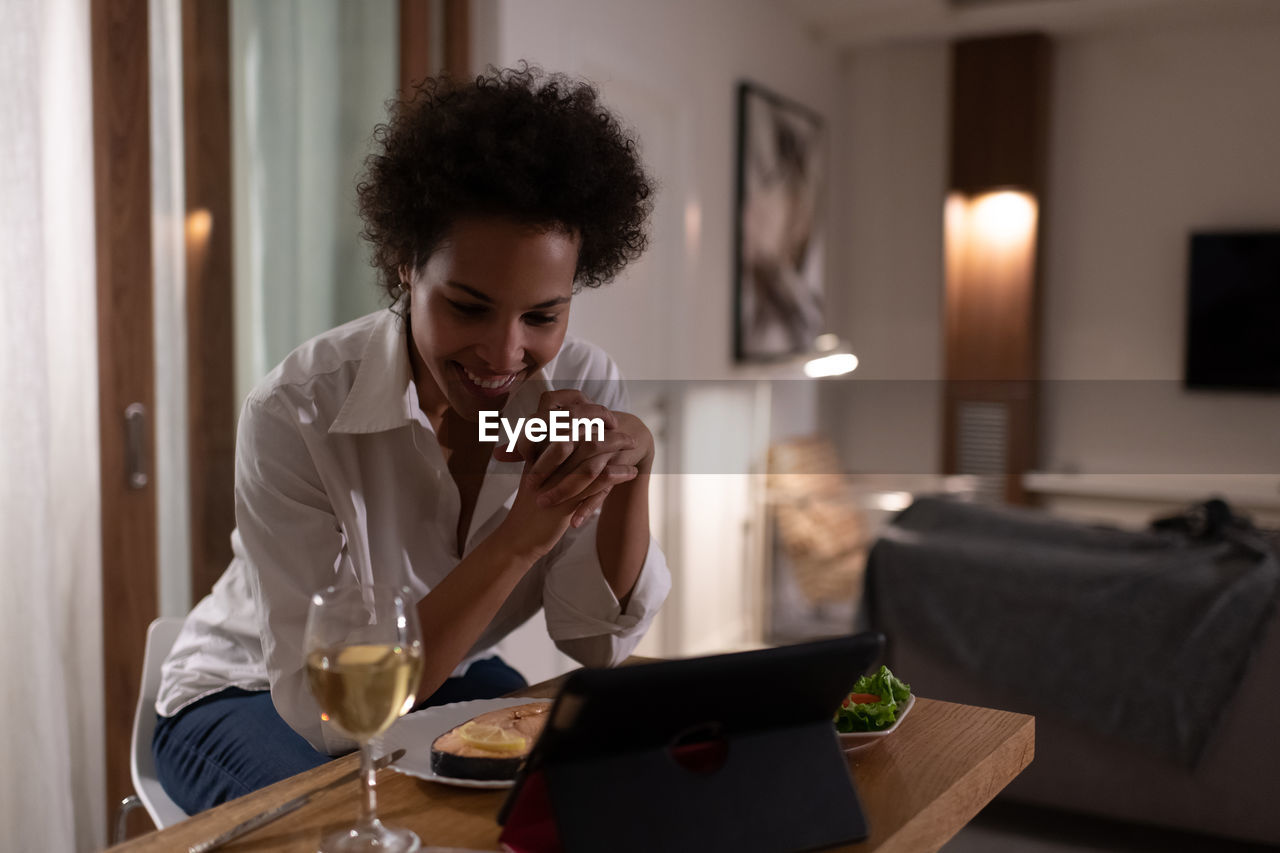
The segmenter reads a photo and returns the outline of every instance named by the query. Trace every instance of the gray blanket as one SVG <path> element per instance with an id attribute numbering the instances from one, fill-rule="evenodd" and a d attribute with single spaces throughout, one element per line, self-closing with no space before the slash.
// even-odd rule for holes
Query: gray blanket
<path id="1" fill-rule="evenodd" d="M 1073 524 L 1031 511 L 968 505 L 944 499 L 922 498 L 900 514 L 873 549 L 867 569 L 873 624 L 890 635 L 905 631 L 916 646 L 969 672 L 980 682 L 1057 709 L 1063 716 L 1106 736 L 1118 737 L 1193 767 L 1247 667 L 1248 657 L 1280 590 L 1280 563 L 1265 539 L 1241 527 L 1198 538 L 1174 531 L 1143 533 Z"/>

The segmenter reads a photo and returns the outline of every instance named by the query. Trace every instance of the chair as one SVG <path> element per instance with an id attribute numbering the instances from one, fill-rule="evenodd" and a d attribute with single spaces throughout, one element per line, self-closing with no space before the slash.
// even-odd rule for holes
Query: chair
<path id="1" fill-rule="evenodd" d="M 169 798 L 158 780 L 151 748 L 151 742 L 156 720 L 155 703 L 161 677 L 161 666 L 173 645 L 184 622 L 183 618 L 163 617 L 154 620 L 148 628 L 144 655 L 142 678 L 132 731 L 130 770 L 135 793 L 121 802 L 118 812 L 113 843 L 125 841 L 128 815 L 141 804 L 159 830 L 187 818 L 187 814 Z"/>
<path id="2" fill-rule="evenodd" d="M 768 457 L 768 496 L 780 542 L 790 565 L 790 574 L 802 596 L 811 606 L 847 602 L 856 604 L 861 594 L 867 549 L 873 537 L 863 508 L 859 503 L 832 443 L 822 436 L 791 439 L 770 445 Z"/>

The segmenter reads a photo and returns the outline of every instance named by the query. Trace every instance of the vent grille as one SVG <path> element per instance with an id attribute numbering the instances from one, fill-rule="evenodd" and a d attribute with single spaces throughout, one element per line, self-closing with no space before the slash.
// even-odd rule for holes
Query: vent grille
<path id="1" fill-rule="evenodd" d="M 976 498 L 981 502 L 1002 503 L 1004 482 L 1007 471 L 1007 456 L 1009 425 L 1008 408 L 1003 403 L 981 402 L 960 402 L 957 411 L 957 473 L 974 476 L 977 480 Z"/>

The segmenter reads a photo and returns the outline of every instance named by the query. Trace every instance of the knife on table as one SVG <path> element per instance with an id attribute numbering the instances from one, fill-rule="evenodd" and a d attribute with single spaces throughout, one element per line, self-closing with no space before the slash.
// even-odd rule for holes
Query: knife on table
<path id="1" fill-rule="evenodd" d="M 187 853 L 207 853 L 298 809 L 320 794 L 355 781 L 363 770 L 358 767 L 326 784 L 248 819 L 217 836 L 189 847 Z M 405 749 L 398 749 L 373 761 L 374 771 L 379 770 L 399 760 L 405 753 Z"/>

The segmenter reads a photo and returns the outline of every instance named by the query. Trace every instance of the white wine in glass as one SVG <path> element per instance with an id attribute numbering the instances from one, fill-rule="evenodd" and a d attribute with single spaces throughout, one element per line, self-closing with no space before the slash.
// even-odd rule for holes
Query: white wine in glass
<path id="1" fill-rule="evenodd" d="M 412 595 L 407 588 L 374 584 L 369 586 L 330 587 L 313 595 L 309 610 L 304 643 L 308 684 L 321 709 L 322 717 L 359 744 L 362 764 L 360 822 L 353 828 L 327 836 L 321 841 L 320 853 L 347 853 L 351 851 L 378 851 L 382 853 L 407 853 L 421 849 L 418 837 L 410 830 L 385 827 L 376 816 L 375 774 L 369 742 L 414 705 L 422 668 L 421 636 Z"/>

